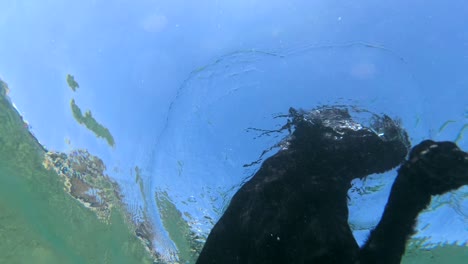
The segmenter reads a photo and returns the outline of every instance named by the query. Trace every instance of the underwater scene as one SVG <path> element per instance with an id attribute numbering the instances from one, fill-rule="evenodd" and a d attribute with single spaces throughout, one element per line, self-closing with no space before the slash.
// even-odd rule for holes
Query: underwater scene
<path id="1" fill-rule="evenodd" d="M 255 0 L 153 1 L 149 0 L 17 1 L 0 0 L 0 263 L 194 263 L 274 263 L 256 258 L 271 246 L 258 237 L 270 236 L 287 259 L 276 258 L 275 263 L 308 263 L 303 255 L 327 252 L 336 237 L 347 232 L 352 241 L 351 246 L 340 245 L 338 252 L 351 252 L 349 259 L 341 260 L 347 254 L 334 253 L 314 263 L 359 263 L 359 249 L 375 248 L 373 237 L 384 223 L 396 223 L 396 230 L 383 236 L 383 250 L 395 252 L 397 246 L 384 240 L 407 228 L 398 259 L 363 263 L 468 263 L 468 41 L 468 4 L 461 0 L 433 1 Z M 427 194 L 411 221 L 400 222 L 390 209 L 402 214 L 428 184 L 451 187 Z M 414 181 L 408 192 L 399 196 L 400 208 L 391 202 L 408 166 L 431 178 Z M 436 150 L 443 149 L 442 140 L 458 145 L 446 153 L 459 153 L 462 158 L 434 158 L 426 163 L 438 173 L 417 166 Z M 308 234 L 298 223 L 315 224 L 318 245 L 292 234 Z M 311 170 L 304 179 L 299 176 L 298 164 Z M 278 180 L 289 169 L 294 172 L 287 182 Z M 432 140 L 426 149 L 418 148 L 424 140 Z M 297 209 L 305 220 L 295 223 Z M 247 199 L 242 190 L 257 192 Z M 315 206 L 319 209 L 310 214 L 302 212 Z M 231 253 L 237 260 L 220 260 Z M 449 176 L 437 182 L 434 177 L 444 174 Z M 301 163 L 285 165 L 289 158 Z M 342 222 L 333 220 L 339 210 Z M 214 253 L 222 248 L 217 260 Z"/>

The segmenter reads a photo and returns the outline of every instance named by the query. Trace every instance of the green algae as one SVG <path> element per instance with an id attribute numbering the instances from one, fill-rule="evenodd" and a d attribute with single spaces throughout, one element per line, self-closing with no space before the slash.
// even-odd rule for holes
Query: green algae
<path id="1" fill-rule="evenodd" d="M 73 91 L 75 92 L 79 86 L 79 85 L 76 80 L 75 80 L 73 75 L 69 74 L 67 74 L 66 79 L 68 85 L 72 90 Z"/>
<path id="2" fill-rule="evenodd" d="M 63 190 L 64 184 L 60 177 L 52 170 L 45 169 L 43 165 L 45 150 L 30 133 L 25 126 L 23 120 L 5 95 L 4 83 L 0 81 L 0 207 L 0 263 L 35 263 L 39 264 L 94 263 L 152 263 L 152 259 L 125 220 L 123 211 L 116 206 L 110 215 L 108 223 L 99 220 L 94 212 L 85 207 Z"/>
<path id="3" fill-rule="evenodd" d="M 452 120 L 447 120 L 447 121 L 443 123 L 440 127 L 438 131 L 440 133 L 444 131 L 442 130 L 445 130 L 449 124 L 450 125 L 452 123 L 456 123 L 456 121 Z"/>
<path id="4" fill-rule="evenodd" d="M 4 97 L 8 94 L 9 90 L 8 85 L 0 79 L 0 96 Z"/>
<path id="5" fill-rule="evenodd" d="M 83 125 L 89 130 L 93 132 L 98 138 L 102 138 L 106 140 L 109 146 L 114 147 L 115 143 L 114 139 L 112 135 L 108 129 L 97 121 L 92 115 L 90 110 L 86 111 L 84 115 L 83 114 L 80 107 L 76 104 L 74 99 L 71 99 L 70 105 L 71 107 L 72 113 L 75 119 L 78 123 Z M 79 85 L 72 74 L 67 74 L 66 79 L 69 87 L 75 92 Z"/>
<path id="6" fill-rule="evenodd" d="M 94 133 L 98 138 L 102 138 L 106 140 L 109 146 L 113 147 L 115 146 L 115 142 L 113 137 L 109 130 L 101 124 L 97 122 L 95 118 L 92 115 L 91 111 L 87 110 L 83 116 L 82 112 L 80 108 L 76 103 L 73 98 L 70 103 L 71 108 L 73 115 L 75 119 L 78 123 L 84 125 L 88 129 Z"/>
<path id="7" fill-rule="evenodd" d="M 467 263 L 468 255 L 468 246 L 446 245 L 439 245 L 436 247 L 429 249 L 423 249 L 419 246 L 411 245 L 407 247 L 405 255 L 404 255 L 401 264 L 443 264 L 447 263 L 454 264 L 463 264 Z"/>
<path id="8" fill-rule="evenodd" d="M 182 172 L 183 172 L 184 162 L 180 160 L 179 161 L 178 159 L 177 164 L 178 175 L 181 176 Z"/>
<path id="9" fill-rule="evenodd" d="M 458 144 L 463 138 L 466 131 L 468 131 L 468 124 L 464 124 L 464 125 L 460 130 L 456 137 L 455 142 Z"/>
<path id="10" fill-rule="evenodd" d="M 156 200 L 158 208 L 160 212 L 163 225 L 167 231 L 171 239 L 175 244 L 178 250 L 178 255 L 181 263 L 195 263 L 203 245 L 200 241 L 201 240 L 191 229 L 188 223 L 184 219 L 182 213 L 177 208 L 169 197 L 167 193 L 163 191 L 161 192 L 156 192 Z M 183 215 L 190 217 L 187 212 Z"/>
<path id="11" fill-rule="evenodd" d="M 137 166 L 136 165 L 134 169 L 135 171 L 135 183 L 137 183 L 138 184 L 141 196 L 142 197 L 146 197 L 146 194 L 144 190 L 144 185 L 143 180 L 141 176 L 141 169 Z M 144 211 L 148 210 L 147 209 L 147 204 L 145 199 L 144 201 Z"/>

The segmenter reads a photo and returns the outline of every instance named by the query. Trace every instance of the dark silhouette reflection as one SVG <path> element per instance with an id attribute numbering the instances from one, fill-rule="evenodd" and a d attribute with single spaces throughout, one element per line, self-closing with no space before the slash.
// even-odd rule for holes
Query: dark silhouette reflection
<path id="1" fill-rule="evenodd" d="M 346 107 L 324 107 L 307 112 L 290 109 L 290 120 L 285 127 L 293 131 L 279 152 L 264 161 L 257 173 L 236 192 L 226 211 L 212 230 L 198 259 L 197 264 L 230 264 L 345 263 L 399 263 L 404 252 L 406 241 L 413 232 L 417 215 L 429 204 L 432 195 L 441 194 L 468 183 L 468 155 L 451 142 L 424 141 L 412 149 L 407 160 L 409 145 L 407 134 L 398 123 L 386 116 L 372 115 L 369 125 L 360 124 L 353 119 Z M 382 218 L 363 247 L 359 248 L 348 224 L 347 193 L 353 179 L 389 170 L 402 163 Z"/>

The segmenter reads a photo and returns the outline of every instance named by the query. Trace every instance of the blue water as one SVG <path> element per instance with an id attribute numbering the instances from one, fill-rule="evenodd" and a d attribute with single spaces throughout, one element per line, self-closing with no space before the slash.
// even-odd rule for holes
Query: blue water
<path id="1" fill-rule="evenodd" d="M 272 119 L 273 114 L 286 112 L 289 106 L 310 108 L 323 103 L 352 103 L 401 118 L 415 143 L 424 138 L 454 141 L 467 121 L 468 101 L 468 32 L 466 28 L 468 5 L 465 1 L 338 1 L 273 0 L 205 1 L 53 1 L 0 1 L 0 77 L 10 83 L 12 100 L 28 122 L 39 141 L 51 150 L 64 151 L 83 147 L 105 160 L 108 174 L 120 184 L 130 209 L 138 217 L 145 203 L 153 225 L 161 235 L 164 247 L 174 247 L 162 225 L 154 198 L 155 191 L 167 190 L 180 211 L 192 214 L 193 229 L 206 234 L 235 189 L 253 171 L 244 169 L 242 165 L 256 160 L 261 151 L 273 144 L 275 139 L 262 138 L 254 141 L 255 134 L 244 132 L 249 127 L 272 128 L 282 120 Z M 434 223 L 419 235 L 432 237 L 433 242 L 464 243 L 468 234 L 468 192 L 466 188 L 433 203 L 439 209 L 421 218 Z M 392 176 L 391 172 L 387 178 L 372 178 L 364 184 L 386 186 L 377 194 L 378 198 L 363 198 L 369 202 L 350 211 L 358 230 L 356 235 L 361 242 L 375 222 L 384 203 Z M 113 148 L 76 123 L 70 112 L 69 102 L 73 97 L 83 109 L 91 109 L 94 117 L 111 130 L 117 146 Z M 65 75 L 72 73 L 81 86 L 75 94 L 66 86 Z M 141 167 L 145 191 L 143 197 L 132 172 L 135 166 Z M 464 151 L 468 149 L 468 134 L 457 142 Z M 453 216 L 450 228 L 441 224 L 445 216 Z M 375 207 L 372 214 L 361 214 L 359 208 Z M 455 120 L 443 130 L 438 129 L 448 120 Z"/>

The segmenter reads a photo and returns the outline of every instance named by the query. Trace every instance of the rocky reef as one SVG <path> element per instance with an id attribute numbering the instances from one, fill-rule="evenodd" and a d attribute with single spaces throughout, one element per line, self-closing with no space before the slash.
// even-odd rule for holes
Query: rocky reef
<path id="1" fill-rule="evenodd" d="M 46 169 L 55 171 L 60 177 L 64 185 L 63 188 L 65 192 L 78 201 L 87 208 L 93 211 L 99 219 L 105 223 L 110 223 L 113 208 L 126 208 L 122 201 L 122 196 L 118 184 L 105 174 L 106 166 L 100 158 L 93 155 L 84 149 L 76 149 L 67 154 L 60 152 L 50 151 L 46 152 L 44 156 L 43 165 Z M 153 228 L 144 213 L 139 221 L 134 221 L 132 216 L 127 210 L 123 210 L 125 213 L 125 219 L 128 226 L 157 263 L 160 257 L 153 247 L 152 243 L 154 236 Z"/>
<path id="2" fill-rule="evenodd" d="M 119 186 L 107 176 L 104 172 L 106 168 L 102 160 L 97 157 L 92 155 L 87 150 L 79 149 L 73 151 L 68 154 L 50 151 L 45 153 L 43 164 L 46 169 L 54 170 L 64 181 L 64 190 L 74 198 L 80 202 L 85 206 L 95 212 L 98 218 L 107 222 L 111 213 L 112 207 L 120 202 Z"/>

